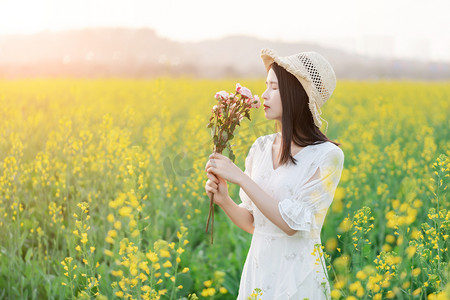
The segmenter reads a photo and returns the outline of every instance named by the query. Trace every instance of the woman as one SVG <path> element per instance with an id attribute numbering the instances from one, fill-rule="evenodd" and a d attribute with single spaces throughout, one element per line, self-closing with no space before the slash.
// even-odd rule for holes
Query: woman
<path id="1" fill-rule="evenodd" d="M 318 261 L 319 255 L 314 246 L 321 243 L 320 233 L 328 208 L 331 204 L 343 169 L 344 155 L 338 144 L 329 140 L 319 129 L 321 125 L 320 108 L 332 94 L 336 84 L 334 72 L 329 63 L 320 55 L 314 52 L 306 52 L 286 57 L 279 57 L 272 49 L 262 49 L 261 56 L 268 73 L 266 82 L 267 88 L 263 95 L 265 115 L 267 119 L 276 120 L 280 132 L 260 137 L 254 142 L 245 161 L 245 173 L 229 159 L 221 154 L 213 153 L 205 167 L 208 179 L 204 188 L 210 198 L 214 193 L 214 202 L 221 207 L 231 220 L 242 229 L 253 234 L 252 240 L 241 278 L 238 299 L 247 299 L 257 287 L 262 291 L 261 299 L 329 299 L 330 289 L 327 279 L 326 268 Z M 228 196 L 227 182 L 238 184 L 241 188 L 239 193 L 242 203 L 238 205 Z"/>

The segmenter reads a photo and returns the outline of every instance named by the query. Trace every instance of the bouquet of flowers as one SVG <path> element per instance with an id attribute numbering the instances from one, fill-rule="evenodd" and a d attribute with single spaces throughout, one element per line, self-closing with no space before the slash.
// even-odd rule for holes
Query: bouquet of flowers
<path id="1" fill-rule="evenodd" d="M 251 91 L 237 83 L 236 86 L 236 91 L 234 94 L 223 91 L 218 92 L 214 95 L 218 102 L 212 109 L 212 114 L 209 120 L 208 128 L 211 128 L 211 134 L 213 138 L 214 148 L 214 152 L 221 154 L 224 149 L 228 149 L 229 157 L 234 163 L 235 157 L 231 147 L 230 142 L 234 137 L 233 133 L 237 125 L 240 125 L 240 123 L 244 117 L 250 119 L 250 108 L 260 108 L 260 98 L 256 95 L 252 95 Z M 206 226 L 206 232 L 208 232 L 209 223 L 211 219 L 211 245 L 213 241 L 214 203 L 213 201 L 214 195 L 213 193 L 210 201 L 209 214 Z"/>

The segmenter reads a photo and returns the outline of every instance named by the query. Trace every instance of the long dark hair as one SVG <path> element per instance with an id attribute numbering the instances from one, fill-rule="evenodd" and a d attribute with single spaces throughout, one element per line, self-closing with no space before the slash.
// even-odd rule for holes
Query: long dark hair
<path id="1" fill-rule="evenodd" d="M 305 90 L 299 81 L 296 77 L 274 62 L 271 66 L 277 77 L 282 106 L 282 116 L 281 125 L 282 135 L 280 164 L 287 164 L 289 161 L 296 165 L 296 160 L 291 154 L 291 140 L 300 147 L 304 147 L 315 144 L 320 144 L 328 141 L 339 147 L 339 143 L 332 141 L 326 137 L 314 123 L 313 117 L 308 105 L 309 99 Z"/>

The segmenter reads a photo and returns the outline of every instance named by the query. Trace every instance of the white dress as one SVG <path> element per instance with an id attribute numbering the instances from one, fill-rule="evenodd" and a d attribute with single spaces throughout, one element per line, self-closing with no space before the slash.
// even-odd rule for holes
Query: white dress
<path id="1" fill-rule="evenodd" d="M 320 236 L 321 229 L 328 209 L 332 202 L 343 169 L 344 155 L 340 148 L 329 142 L 307 146 L 294 156 L 298 164 L 280 165 L 274 170 L 272 156 L 272 147 L 277 133 L 259 137 L 253 144 L 245 161 L 245 173 L 251 177 L 261 188 L 279 202 L 278 208 L 285 222 L 294 230 L 298 230 L 294 235 L 290 236 L 285 233 L 262 214 L 241 187 L 239 194 L 242 202 L 238 206 L 245 207 L 253 214 L 255 227 L 249 251 L 244 266 L 241 278 L 238 299 L 247 300 L 256 287 L 262 291 L 262 295 L 256 299 L 270 300 L 303 299 L 315 300 L 320 299 L 330 299 L 330 288 L 326 276 L 326 271 L 320 262 L 316 265 L 318 254 L 312 254 L 314 250 L 314 244 L 321 243 Z M 316 171 L 321 174 L 317 177 Z"/>

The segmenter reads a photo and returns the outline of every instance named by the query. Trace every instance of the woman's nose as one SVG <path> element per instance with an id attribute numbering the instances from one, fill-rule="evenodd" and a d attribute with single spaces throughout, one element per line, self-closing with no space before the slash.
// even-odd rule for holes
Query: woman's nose
<path id="1" fill-rule="evenodd" d="M 267 88 L 264 93 L 263 93 L 261 97 L 263 98 L 261 99 L 267 100 L 268 98 L 268 94 L 267 90 L 268 92 Z"/>

